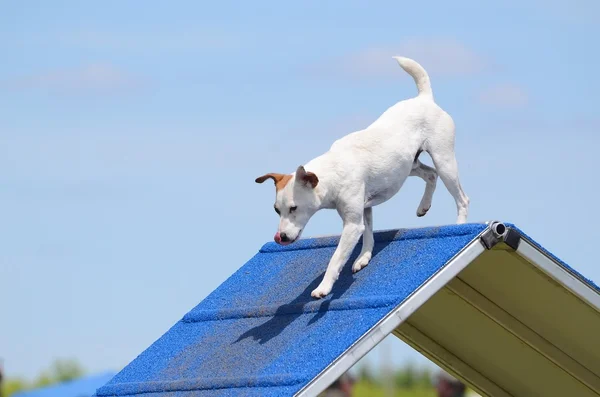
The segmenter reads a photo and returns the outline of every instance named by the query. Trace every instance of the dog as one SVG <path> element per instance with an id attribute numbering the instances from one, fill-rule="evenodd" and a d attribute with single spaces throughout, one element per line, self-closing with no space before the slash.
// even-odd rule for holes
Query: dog
<path id="1" fill-rule="evenodd" d="M 334 142 L 327 152 L 313 159 L 290 174 L 269 173 L 257 178 L 255 183 L 262 183 L 269 179 L 275 181 L 276 197 L 274 208 L 280 218 L 278 230 L 274 237 L 276 244 L 287 245 L 293 243 L 299 239 L 309 219 L 320 209 L 336 209 L 343 221 L 341 237 L 320 284 L 310 293 L 313 298 L 319 299 L 328 295 L 361 236 L 363 240 L 361 252 L 352 266 L 352 272 L 357 272 L 367 266 L 371 258 L 374 245 L 372 208 L 387 201 L 399 191 L 408 176 L 418 176 L 426 182 L 425 190 L 417 210 L 417 217 L 424 216 L 430 209 L 438 175 L 456 202 L 458 224 L 465 223 L 468 215 L 469 199 L 461 187 L 455 151 L 455 125 L 452 117 L 435 103 L 429 77 L 425 69 L 414 60 L 404 57 L 393 57 L 414 80 L 419 93 L 414 97 L 400 101 L 386 110 L 377 120 L 364 129 L 349 134 Z M 418 156 L 423 152 L 427 152 L 433 160 L 434 168 L 421 163 Z"/>

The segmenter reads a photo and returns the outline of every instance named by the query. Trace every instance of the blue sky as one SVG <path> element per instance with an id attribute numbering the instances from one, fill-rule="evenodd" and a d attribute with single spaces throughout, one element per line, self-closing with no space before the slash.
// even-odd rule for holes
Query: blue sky
<path id="1" fill-rule="evenodd" d="M 469 221 L 501 220 L 514 222 L 561 258 L 598 283 L 600 271 L 593 258 L 598 235 L 597 174 L 594 160 L 600 143 L 598 104 L 600 57 L 598 51 L 600 3 L 593 1 L 435 1 L 411 2 L 306 1 L 299 3 L 265 2 L 86 2 L 64 1 L 4 4 L 0 17 L 0 198 L 2 213 L 0 268 L 2 319 L 0 350 L 8 374 L 32 377 L 57 357 L 77 357 L 90 372 L 123 367 L 269 241 L 277 227 L 272 187 L 254 184 L 254 178 L 267 172 L 289 172 L 328 149 L 334 139 L 365 126 L 392 104 L 416 93 L 414 83 L 390 57 L 396 54 L 416 58 L 430 73 L 437 102 L 453 116 L 457 125 L 456 147 L 463 187 L 471 200 Z M 456 217 L 454 202 L 442 184 L 438 186 L 429 215 L 420 219 L 414 215 L 424 187 L 422 181 L 411 177 L 397 196 L 373 211 L 376 230 L 453 223 Z M 305 235 L 338 234 L 342 228 L 336 212 L 320 212 L 307 227 Z M 388 341 L 394 361 L 424 360 L 400 342 Z"/>

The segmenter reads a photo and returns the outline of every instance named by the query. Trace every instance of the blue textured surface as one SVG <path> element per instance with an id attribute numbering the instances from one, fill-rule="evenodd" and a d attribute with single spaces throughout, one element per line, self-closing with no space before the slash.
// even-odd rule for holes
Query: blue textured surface
<path id="1" fill-rule="evenodd" d="M 377 232 L 373 259 L 367 267 L 357 274 L 352 274 L 351 265 L 361 248 L 359 243 L 329 296 L 321 300 L 312 299 L 309 294 L 319 283 L 340 237 L 305 239 L 286 247 L 271 243 L 265 244 L 258 253 L 114 378 L 97 392 L 98 397 L 135 395 L 180 397 L 197 396 L 272 396 L 292 395 L 303 387 L 387 314 L 403 301 L 482 231 L 486 226 L 482 224 Z"/>
<path id="2" fill-rule="evenodd" d="M 116 374 L 112 372 L 106 372 L 108 373 L 96 374 L 91 376 L 87 376 L 71 381 L 33 390 L 13 394 L 12 397 L 91 397 L 96 391 L 100 387 L 107 383 Z"/>
<path id="3" fill-rule="evenodd" d="M 330 295 L 322 300 L 313 300 L 309 294 L 320 282 L 328 262 L 340 237 L 306 239 L 286 247 L 268 243 L 251 259 L 197 306 L 188 313 L 166 333 L 97 392 L 97 397 L 142 395 L 146 397 L 237 396 L 289 396 L 300 390 L 379 321 L 401 303 L 487 227 L 483 223 L 429 228 L 377 232 L 373 259 L 367 267 L 355 275 L 351 274 L 351 265 L 361 248 L 360 243 L 343 270 Z"/>

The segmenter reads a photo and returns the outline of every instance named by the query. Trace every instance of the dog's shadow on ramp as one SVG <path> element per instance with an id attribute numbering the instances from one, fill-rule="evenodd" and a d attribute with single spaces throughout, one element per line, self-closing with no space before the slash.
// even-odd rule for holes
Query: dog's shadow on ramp
<path id="1" fill-rule="evenodd" d="M 302 315 L 305 306 L 315 300 L 310 295 L 312 291 L 318 286 L 322 278 L 322 274 L 311 282 L 302 293 L 289 303 L 278 307 L 273 316 L 266 322 L 256 327 L 250 329 L 241 335 L 234 343 L 239 342 L 244 339 L 249 338 L 256 340 L 261 344 L 266 343 L 278 335 L 288 326 Z"/>
<path id="2" fill-rule="evenodd" d="M 279 306 L 271 318 L 266 322 L 243 333 L 234 343 L 237 343 L 247 338 L 251 338 L 257 341 L 261 344 L 265 344 L 275 337 L 279 335 L 293 322 L 303 315 L 309 313 L 314 313 L 314 315 L 309 321 L 307 325 L 309 326 L 315 323 L 325 316 L 330 306 L 332 301 L 342 298 L 354 282 L 359 275 L 353 275 L 351 268 L 352 264 L 358 256 L 362 247 L 360 242 L 355 248 L 350 258 L 343 268 L 338 279 L 333 286 L 331 294 L 319 301 L 312 298 L 310 294 L 321 283 L 325 270 L 317 277 L 295 298 L 289 303 Z M 386 241 L 376 244 L 373 251 L 373 259 L 392 241 Z M 312 306 L 319 305 L 313 310 L 305 310 L 306 304 Z"/>
<path id="3" fill-rule="evenodd" d="M 323 300 L 319 308 L 314 317 L 309 320 L 308 325 L 312 325 L 322 318 L 328 311 L 332 302 L 333 301 L 342 297 L 354 282 L 357 276 L 352 273 L 351 267 L 355 260 L 358 256 L 363 245 L 358 243 L 352 255 L 341 271 L 339 279 L 336 282 L 333 287 L 330 299 Z M 386 239 L 386 241 L 375 245 L 373 249 L 371 263 L 374 259 L 378 254 L 380 252 L 391 243 L 391 239 Z M 391 232 L 392 237 L 397 232 Z M 379 234 L 385 234 L 385 232 Z M 323 277 L 321 276 L 319 280 Z"/>

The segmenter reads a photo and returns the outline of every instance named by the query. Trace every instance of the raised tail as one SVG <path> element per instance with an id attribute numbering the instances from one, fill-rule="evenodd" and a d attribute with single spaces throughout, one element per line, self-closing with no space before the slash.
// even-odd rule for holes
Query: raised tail
<path id="1" fill-rule="evenodd" d="M 397 60 L 401 67 L 409 74 L 413 77 L 417 86 L 418 91 L 418 95 L 425 95 L 433 97 L 430 80 L 428 75 L 424 68 L 420 64 L 413 60 L 408 57 L 392 57 Z"/>

